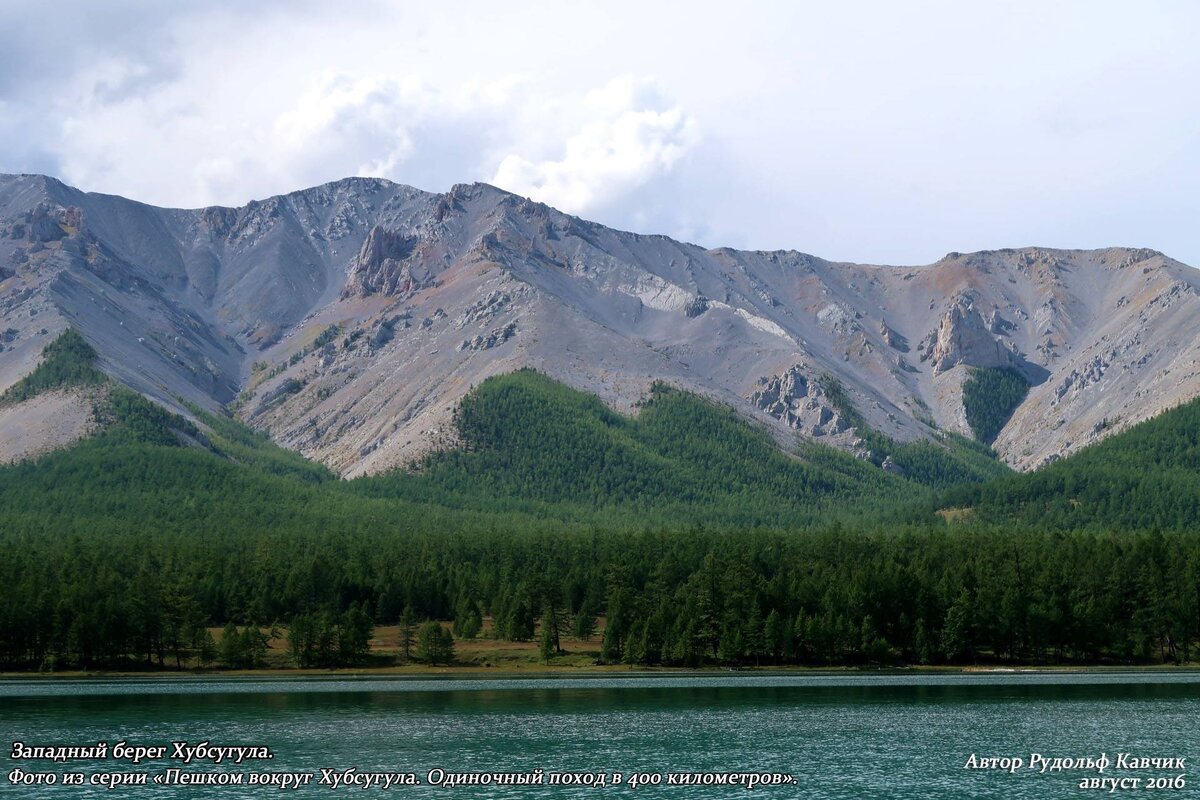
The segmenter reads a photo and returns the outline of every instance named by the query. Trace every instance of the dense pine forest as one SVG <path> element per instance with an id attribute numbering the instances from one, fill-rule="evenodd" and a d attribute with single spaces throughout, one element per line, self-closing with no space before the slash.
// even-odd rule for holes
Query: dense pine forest
<path id="1" fill-rule="evenodd" d="M 96 376 L 86 342 L 50 350 L 31 392 L 84 383 L 95 396 L 99 433 L 75 446 L 0 471 L 0 666 L 16 670 L 263 666 L 269 641 L 285 641 L 288 663 L 300 667 L 381 665 L 399 658 L 453 664 L 454 643 L 482 636 L 541 643 L 541 657 L 553 664 L 566 642 L 593 639 L 599 663 L 679 666 L 1190 662 L 1200 634 L 1199 403 L 1179 408 L 1030 475 L 1010 474 L 982 445 L 948 435 L 942 442 L 902 445 L 867 431 L 873 459 L 890 457 L 904 469 L 900 475 L 817 444 L 787 454 L 768 434 L 705 399 L 658 385 L 633 419 L 530 370 L 493 378 L 471 391 L 456 414 L 460 446 L 390 475 L 346 482 L 231 420 L 194 410 L 190 422 Z M 369 649 L 372 630 L 399 625 L 405 653 L 384 658 Z"/>
<path id="2" fill-rule="evenodd" d="M 978 369 L 971 369 L 971 375 L 963 382 L 963 407 L 968 424 L 978 440 L 987 443 L 992 443 L 1014 411 L 1029 392 L 1029 384 L 1025 378 L 1013 370 L 994 368 Z"/>

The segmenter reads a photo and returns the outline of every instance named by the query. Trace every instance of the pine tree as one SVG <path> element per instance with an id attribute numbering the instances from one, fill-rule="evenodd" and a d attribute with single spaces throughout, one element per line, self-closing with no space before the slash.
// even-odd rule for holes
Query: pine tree
<path id="1" fill-rule="evenodd" d="M 773 608 L 768 614 L 764 624 L 764 631 L 767 649 L 774 662 L 778 663 L 783 657 L 785 648 L 784 637 L 784 618 Z"/>
<path id="2" fill-rule="evenodd" d="M 482 627 L 482 619 L 477 606 L 473 601 L 465 600 L 460 603 L 456 612 L 453 627 L 453 634 L 460 639 L 475 639 Z"/>
<path id="3" fill-rule="evenodd" d="M 353 606 L 344 614 L 339 629 L 339 659 L 342 664 L 359 664 L 368 656 L 370 648 L 370 642 L 373 632 L 373 626 L 367 613 L 359 606 Z"/>
<path id="4" fill-rule="evenodd" d="M 399 621 L 399 642 L 402 654 L 405 661 L 411 660 L 411 651 L 415 638 L 415 615 L 411 605 L 406 605 L 401 614 Z"/>
<path id="5" fill-rule="evenodd" d="M 798 613 L 793 624 L 793 650 L 795 661 L 802 663 L 809 659 L 811 642 L 811 619 L 806 616 L 802 608 Z"/>
<path id="6" fill-rule="evenodd" d="M 234 623 L 230 622 L 223 629 L 219 647 L 219 658 L 228 667 L 241 667 L 245 665 L 246 655 L 244 646 L 245 642 Z"/>
<path id="7" fill-rule="evenodd" d="M 217 659 L 218 652 L 216 644 L 210 631 L 201 624 L 193 628 L 190 643 L 200 666 L 207 666 Z"/>
<path id="8" fill-rule="evenodd" d="M 258 668 L 265 665 L 268 643 L 266 637 L 257 625 L 245 626 L 239 635 L 241 654 L 243 666 L 250 668 Z"/>
<path id="9" fill-rule="evenodd" d="M 417 636 L 417 653 L 419 658 L 430 664 L 448 664 L 452 662 L 454 657 L 454 642 L 451 632 L 435 621 L 429 620 L 420 627 Z"/>
<path id="10" fill-rule="evenodd" d="M 589 641 L 596 631 L 597 620 L 595 615 L 592 611 L 590 605 L 585 601 L 574 617 L 572 631 L 575 638 L 585 642 Z"/>
<path id="11" fill-rule="evenodd" d="M 634 631 L 627 639 L 622 657 L 622 662 L 631 666 L 645 663 L 647 646 L 649 620 L 645 620 L 643 624 L 635 627 Z"/>
<path id="12" fill-rule="evenodd" d="M 761 658 L 766 652 L 765 624 L 757 601 L 752 600 L 750 613 L 743 628 L 742 638 L 744 643 L 745 654 L 754 660 L 756 666 L 761 665 Z"/>
<path id="13" fill-rule="evenodd" d="M 914 656 L 919 664 L 926 665 L 933 663 L 936 649 L 933 644 L 932 638 L 928 632 L 923 618 L 918 618 L 914 626 L 913 641 Z"/>
<path id="14" fill-rule="evenodd" d="M 544 663 L 549 663 L 551 658 L 556 654 L 556 650 L 553 630 L 544 617 L 539 642 L 539 653 Z"/>
<path id="15" fill-rule="evenodd" d="M 619 663 L 622 658 L 623 648 L 621 624 L 616 618 L 607 619 L 602 639 L 601 648 L 601 660 L 606 663 Z"/>
<path id="16" fill-rule="evenodd" d="M 970 612 L 971 600 L 969 594 L 965 588 L 947 611 L 941 634 L 941 652 L 947 660 L 954 661 L 964 656 L 970 647 Z"/>
<path id="17" fill-rule="evenodd" d="M 315 624 L 311 615 L 301 614 L 294 618 L 289 626 L 287 635 L 289 655 L 294 664 L 301 668 L 306 668 L 312 665 L 315 646 Z"/>
<path id="18" fill-rule="evenodd" d="M 534 637 L 536 625 L 535 617 L 532 605 L 527 595 L 523 591 L 510 608 L 505 626 L 506 636 L 509 640 L 517 642 L 529 641 Z"/>

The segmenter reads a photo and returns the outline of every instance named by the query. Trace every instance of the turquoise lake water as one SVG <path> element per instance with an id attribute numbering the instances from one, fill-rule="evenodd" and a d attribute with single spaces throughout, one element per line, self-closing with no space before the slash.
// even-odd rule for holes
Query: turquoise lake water
<path id="1" fill-rule="evenodd" d="M 1152 673 L 1000 673 L 957 675 L 897 674 L 709 675 L 512 679 L 228 679 L 0 680 L 0 723 L 5 755 L 0 795 L 27 798 L 92 797 L 236 798 L 275 796 L 563 797 L 1058 798 L 1109 795 L 1078 787 L 1085 778 L 1140 778 L 1139 788 L 1119 789 L 1115 796 L 1200 797 L 1200 724 L 1200 672 Z M 267 745 L 274 758 L 233 764 L 179 763 L 168 756 L 131 765 L 110 758 L 56 763 L 11 759 L 13 740 L 30 745 L 167 745 L 174 740 L 228 746 Z M 311 783 L 294 791 L 251 785 L 106 787 L 90 784 L 93 775 L 123 771 L 163 777 L 170 768 L 189 774 L 308 773 Z M 602 775 L 623 774 L 621 786 L 427 786 L 430 769 L 454 773 L 532 772 Z M 414 774 L 423 785 L 390 789 L 318 786 L 322 769 Z M 794 783 L 748 790 L 738 785 L 667 785 L 671 773 L 705 776 L 698 780 L 727 780 L 711 773 L 785 773 Z M 1040 773 L 1027 765 L 1033 753 L 1052 759 L 1099 757 L 1103 752 L 1113 764 L 1102 774 L 1090 768 Z M 85 785 L 12 785 L 9 774 L 16 767 L 27 772 L 82 773 Z M 1183 768 L 1117 769 L 1116 755 L 1185 760 Z M 972 755 L 1023 759 L 1016 772 L 963 768 Z M 660 784 L 630 788 L 629 776 L 659 776 Z M 1147 790 L 1147 780 L 1168 780 L 1172 785 Z"/>

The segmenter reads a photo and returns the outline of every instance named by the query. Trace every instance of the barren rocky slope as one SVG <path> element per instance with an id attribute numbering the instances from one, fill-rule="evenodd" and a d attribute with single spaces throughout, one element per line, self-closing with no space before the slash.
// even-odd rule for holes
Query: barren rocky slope
<path id="1" fill-rule="evenodd" d="M 994 442 L 999 455 L 1019 469 L 1037 466 L 1200 394 L 1200 273 L 1154 251 L 1120 248 L 1092 251 L 1025 249 L 950 255 L 927 267 L 838 264 L 796 252 L 754 252 L 714 249 L 608 229 L 485 185 L 465 185 L 437 195 L 375 179 L 348 179 L 237 208 L 160 209 L 117 197 L 85 193 L 43 176 L 0 176 L 0 392 L 32 369 L 43 346 L 68 324 L 80 330 L 101 354 L 104 371 L 171 407 L 233 405 L 241 419 L 347 475 L 383 471 L 448 441 L 450 414 L 460 396 L 487 376 L 530 365 L 628 411 L 660 379 L 711 396 L 773 426 L 785 443 L 797 433 L 854 450 L 858 438 L 827 395 L 826 375 L 837 379 L 867 424 L 899 439 L 937 436 L 936 427 L 967 433 L 961 385 L 971 367 L 1005 366 L 1024 374 L 1034 386 Z"/>

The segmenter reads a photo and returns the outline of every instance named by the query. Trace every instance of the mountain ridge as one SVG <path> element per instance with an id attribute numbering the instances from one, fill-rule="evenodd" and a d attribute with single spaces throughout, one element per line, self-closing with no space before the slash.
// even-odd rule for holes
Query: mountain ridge
<path id="1" fill-rule="evenodd" d="M 109 375 L 176 410 L 234 405 L 241 420 L 347 476 L 385 471 L 453 443 L 450 417 L 460 397 L 489 376 L 530 366 L 630 412 L 659 380 L 707 396 L 771 427 L 783 445 L 812 437 L 866 456 L 866 438 L 849 420 L 900 441 L 940 438 L 942 429 L 969 435 L 961 386 L 974 369 L 1010 369 L 1024 376 L 1032 388 L 994 440 L 997 452 L 1014 467 L 1031 469 L 1200 394 L 1200 339 L 1187 322 L 1200 307 L 1200 273 L 1148 248 L 1069 249 L 1023 248 L 949 254 L 933 264 L 915 267 L 834 263 L 796 250 L 748 251 L 681 243 L 664 236 L 616 231 L 483 184 L 460 184 L 438 195 L 376 178 L 347 178 L 234 207 L 163 209 L 112 195 L 82 192 L 48 176 L 0 176 L 0 306 L 13 331 L 0 360 L 0 392 L 33 369 L 42 346 L 68 325 L 76 328 L 95 346 Z M 842 408 L 825 391 L 829 378 L 844 388 Z"/>

